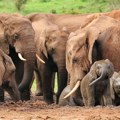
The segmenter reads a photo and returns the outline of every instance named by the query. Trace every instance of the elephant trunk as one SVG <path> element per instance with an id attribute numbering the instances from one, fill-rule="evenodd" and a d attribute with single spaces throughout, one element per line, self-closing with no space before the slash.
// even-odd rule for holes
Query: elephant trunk
<path id="1" fill-rule="evenodd" d="M 89 84 L 89 86 L 91 86 L 98 82 L 100 80 L 104 78 L 106 74 L 106 73 L 103 69 L 101 72 L 101 75 L 96 79 Z"/>
<path id="2" fill-rule="evenodd" d="M 58 87 L 57 98 L 57 102 L 58 104 L 58 100 L 60 95 L 62 91 L 67 85 L 67 71 L 65 67 L 65 66 L 60 67 L 62 66 L 59 67 L 58 65 Z"/>
<path id="3" fill-rule="evenodd" d="M 22 91 L 26 89 L 26 88 L 29 89 L 30 84 L 32 80 L 34 68 L 35 66 L 34 67 L 35 63 L 35 51 L 29 52 L 29 53 L 27 52 L 31 50 L 27 50 L 27 51 L 24 55 L 24 56 L 26 59 L 26 61 L 24 63 L 24 71 L 23 78 L 19 86 L 19 90 Z"/>

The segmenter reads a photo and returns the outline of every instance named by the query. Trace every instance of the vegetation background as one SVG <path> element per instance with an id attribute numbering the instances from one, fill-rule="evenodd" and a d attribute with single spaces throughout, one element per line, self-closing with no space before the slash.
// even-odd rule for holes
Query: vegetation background
<path id="1" fill-rule="evenodd" d="M 51 13 L 56 13 L 54 14 L 63 13 L 68 13 L 73 14 L 86 13 L 101 12 L 105 12 L 110 11 L 114 9 L 119 9 L 120 5 L 120 0 L 0 0 L 0 12 L 9 13 L 18 12 L 23 14 L 27 14 L 33 12 Z"/>
<path id="2" fill-rule="evenodd" d="M 63 13 L 76 14 L 87 13 L 104 12 L 110 11 L 114 9 L 119 9 L 120 7 L 120 0 L 0 0 L 0 13 L 20 13 L 24 15 L 35 12 L 46 13 L 62 14 Z M 35 84 L 33 84 L 32 90 L 35 90 Z M 57 83 L 56 81 L 55 88 L 55 92 L 57 89 Z"/>

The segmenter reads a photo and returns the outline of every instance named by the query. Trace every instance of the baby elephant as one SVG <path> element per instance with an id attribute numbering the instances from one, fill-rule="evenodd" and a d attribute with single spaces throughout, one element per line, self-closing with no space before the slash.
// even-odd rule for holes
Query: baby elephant
<path id="1" fill-rule="evenodd" d="M 113 104 L 118 106 L 119 104 L 120 106 L 120 72 L 114 72 L 113 76 L 110 78 L 110 85 L 111 95 L 113 102 Z"/>
<path id="2" fill-rule="evenodd" d="M 3 102 L 4 100 L 4 90 L 6 90 L 14 101 L 18 101 L 19 99 L 19 93 L 15 79 L 15 66 L 11 58 L 0 49 L 0 102 Z"/>
<path id="3" fill-rule="evenodd" d="M 105 60 L 96 61 L 91 67 L 89 73 L 85 76 L 81 82 L 81 88 L 80 86 L 82 97 L 83 97 L 83 101 L 86 107 L 87 106 L 104 105 L 112 105 L 112 102 L 110 90 L 110 78 L 113 74 L 114 72 L 114 68 L 112 63 L 107 59 Z"/>
<path id="4" fill-rule="evenodd" d="M 59 103 L 57 103 L 61 106 L 67 106 L 65 105 L 74 106 L 83 106 L 84 105 L 83 102 L 81 95 L 82 94 L 78 94 L 79 96 L 77 102 L 76 102 L 72 96 L 69 97 L 65 99 L 63 98 L 71 91 L 70 86 L 71 85 L 67 85 L 63 90 L 59 98 Z"/>

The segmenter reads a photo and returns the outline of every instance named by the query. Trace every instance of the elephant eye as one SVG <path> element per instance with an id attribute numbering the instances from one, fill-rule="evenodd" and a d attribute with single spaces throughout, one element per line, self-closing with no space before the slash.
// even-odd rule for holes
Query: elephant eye
<path id="1" fill-rule="evenodd" d="M 78 62 L 78 59 L 77 58 L 73 58 L 72 62 L 73 64 Z"/>
<path id="2" fill-rule="evenodd" d="M 19 36 L 16 32 L 13 36 L 14 41 L 15 40 L 19 39 Z"/>

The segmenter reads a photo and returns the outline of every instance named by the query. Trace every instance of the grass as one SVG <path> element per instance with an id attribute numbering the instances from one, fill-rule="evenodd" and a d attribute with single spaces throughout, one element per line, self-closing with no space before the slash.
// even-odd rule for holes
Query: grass
<path id="1" fill-rule="evenodd" d="M 108 4 L 107 0 L 28 0 L 28 2 L 24 5 L 23 6 L 21 11 L 18 11 L 15 6 L 14 0 L 0 0 L 0 12 L 3 13 L 3 12 L 8 13 L 18 12 L 24 14 L 28 14 L 34 12 L 51 13 L 69 13 L 73 14 L 84 13 L 91 13 L 98 12 L 109 11 Z"/>

